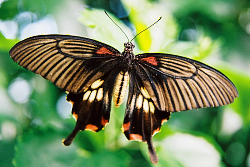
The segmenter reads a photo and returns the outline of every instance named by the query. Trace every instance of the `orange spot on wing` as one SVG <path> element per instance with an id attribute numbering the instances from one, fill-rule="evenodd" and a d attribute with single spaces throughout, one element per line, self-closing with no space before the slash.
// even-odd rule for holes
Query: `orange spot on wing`
<path id="1" fill-rule="evenodd" d="M 78 116 L 74 111 L 73 114 L 72 114 L 74 119 L 77 121 L 78 117 Z"/>
<path id="2" fill-rule="evenodd" d="M 123 132 L 128 131 L 130 126 L 130 122 L 129 122 L 125 124 L 123 124 Z"/>
<path id="3" fill-rule="evenodd" d="M 168 119 L 162 119 L 161 124 L 163 124 L 163 123 L 168 121 Z"/>
<path id="4" fill-rule="evenodd" d="M 72 104 L 73 106 L 74 104 L 74 102 L 70 100 L 68 102 Z"/>
<path id="5" fill-rule="evenodd" d="M 98 54 L 106 54 L 115 55 L 115 54 L 106 48 L 104 47 L 102 47 L 95 52 Z"/>
<path id="6" fill-rule="evenodd" d="M 133 140 L 142 141 L 142 136 L 138 134 L 131 134 L 129 135 L 130 139 L 128 140 Z"/>
<path id="7" fill-rule="evenodd" d="M 86 130 L 90 130 L 96 132 L 96 130 L 99 128 L 97 126 L 90 124 L 88 124 L 85 128 Z"/>
<path id="8" fill-rule="evenodd" d="M 108 120 L 107 120 L 102 117 L 101 123 L 104 127 L 108 122 Z"/>
<path id="9" fill-rule="evenodd" d="M 159 132 L 160 130 L 159 126 L 158 128 L 153 131 L 153 135 Z"/>
<path id="10" fill-rule="evenodd" d="M 155 57 L 148 57 L 140 59 L 143 61 L 147 61 L 146 62 L 155 66 L 159 65 L 158 64 L 158 62 Z"/>

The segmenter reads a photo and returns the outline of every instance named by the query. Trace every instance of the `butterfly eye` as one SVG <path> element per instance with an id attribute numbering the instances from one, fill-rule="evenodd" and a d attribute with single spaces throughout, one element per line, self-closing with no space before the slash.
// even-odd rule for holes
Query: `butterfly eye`
<path id="1" fill-rule="evenodd" d="M 133 50 L 133 49 L 135 46 L 133 43 L 129 42 L 125 43 L 124 44 L 125 50 Z"/>

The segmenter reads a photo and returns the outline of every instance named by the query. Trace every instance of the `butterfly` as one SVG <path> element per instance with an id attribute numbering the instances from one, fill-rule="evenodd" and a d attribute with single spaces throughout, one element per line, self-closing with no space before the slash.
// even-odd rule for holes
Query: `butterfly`
<path id="1" fill-rule="evenodd" d="M 70 145 L 79 131 L 88 130 L 96 132 L 101 131 L 109 121 L 112 97 L 114 105 L 118 108 L 123 102 L 128 88 L 128 97 L 126 107 L 125 116 L 122 129 L 127 139 L 132 140 L 142 141 L 147 143 L 151 162 L 155 164 L 159 161 L 152 143 L 152 137 L 155 133 L 159 132 L 162 124 L 169 119 L 171 113 L 205 107 L 215 107 L 225 105 L 233 102 L 238 95 L 237 89 L 231 81 L 223 74 L 210 66 L 194 60 L 176 55 L 161 53 L 145 53 L 134 55 L 133 52 L 134 44 L 130 42 L 124 43 L 124 50 L 121 52 L 111 46 L 95 40 L 82 37 L 67 35 L 41 35 L 28 38 L 16 44 L 9 52 L 11 58 L 21 66 L 40 75 L 62 89 L 68 92 L 66 100 L 73 104 L 72 111 L 73 116 L 76 120 L 76 124 L 71 134 L 63 141 L 64 145 Z"/>

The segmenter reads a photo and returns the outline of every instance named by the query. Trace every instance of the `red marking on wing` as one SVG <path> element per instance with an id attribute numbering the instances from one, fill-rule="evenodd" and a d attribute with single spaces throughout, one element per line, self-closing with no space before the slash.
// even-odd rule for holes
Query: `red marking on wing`
<path id="1" fill-rule="evenodd" d="M 73 107 L 74 103 L 74 102 L 70 100 L 68 102 L 72 104 Z"/>
<path id="2" fill-rule="evenodd" d="M 155 66 L 159 65 L 158 64 L 158 62 L 155 57 L 148 57 L 140 59 L 143 61 L 147 61 L 146 62 Z"/>
<path id="3" fill-rule="evenodd" d="M 167 119 L 162 119 L 161 124 L 163 124 L 163 123 L 168 121 L 169 118 L 165 118 Z"/>
<path id="4" fill-rule="evenodd" d="M 124 132 L 129 130 L 130 124 L 130 122 L 129 122 L 125 124 L 123 124 L 123 130 Z"/>
<path id="5" fill-rule="evenodd" d="M 128 140 L 131 140 L 142 141 L 142 136 L 138 134 L 131 134 L 129 135 L 130 139 Z"/>
<path id="6" fill-rule="evenodd" d="M 97 126 L 90 124 L 88 124 L 85 128 L 86 130 L 90 130 L 96 132 L 96 130 L 99 128 Z"/>
<path id="7" fill-rule="evenodd" d="M 77 121 L 78 120 L 78 116 L 74 111 L 72 114 L 74 119 Z"/>
<path id="8" fill-rule="evenodd" d="M 115 54 L 106 48 L 104 47 L 102 47 L 95 52 L 98 54 L 106 54 L 115 55 Z"/>
<path id="9" fill-rule="evenodd" d="M 153 135 L 159 132 L 160 130 L 159 126 L 158 128 L 153 131 Z"/>
<path id="10" fill-rule="evenodd" d="M 102 117 L 101 123 L 104 127 L 108 122 L 108 120 L 107 120 Z"/>

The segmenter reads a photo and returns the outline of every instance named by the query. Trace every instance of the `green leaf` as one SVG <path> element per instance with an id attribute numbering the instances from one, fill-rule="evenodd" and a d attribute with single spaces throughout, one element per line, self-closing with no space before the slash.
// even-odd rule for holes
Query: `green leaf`
<path id="1" fill-rule="evenodd" d="M 131 8 L 131 10 L 130 17 L 131 21 L 135 27 L 136 31 L 136 35 L 137 34 L 144 30 L 148 27 L 144 22 L 144 20 L 139 14 L 137 9 Z M 139 46 L 140 50 L 145 51 L 149 50 L 150 46 L 151 46 L 152 40 L 150 36 L 150 31 L 144 31 L 144 32 L 137 36 L 135 39 L 137 42 Z"/>
<path id="2" fill-rule="evenodd" d="M 188 134 L 179 133 L 175 133 L 175 134 L 168 136 L 165 140 L 160 143 L 161 147 L 160 148 L 156 150 L 159 156 L 159 163 L 155 166 L 161 166 L 170 167 L 174 166 L 176 167 L 197 166 L 208 167 L 212 166 L 214 167 L 218 167 L 222 165 L 221 160 L 221 156 L 220 152 L 216 149 L 214 145 L 218 145 L 219 144 L 209 142 L 202 137 L 195 136 Z"/>
<path id="3" fill-rule="evenodd" d="M 90 156 L 91 157 L 86 158 L 82 158 L 73 163 L 72 166 L 83 166 L 90 167 L 88 166 L 95 167 L 108 167 L 112 166 L 117 167 L 125 167 L 129 166 L 129 160 L 132 158 L 127 153 L 121 150 L 112 152 L 112 151 L 103 150 L 95 153 Z"/>
<path id="4" fill-rule="evenodd" d="M 0 19 L 4 19 L 3 20 L 7 19 L 11 19 L 18 13 L 18 9 L 17 8 L 19 0 L 12 0 L 10 1 L 5 1 L 1 4 L 0 5 Z"/>
<path id="5" fill-rule="evenodd" d="M 250 77 L 248 73 L 235 69 L 237 68 L 231 68 L 233 67 L 229 64 L 224 63 L 220 63 L 215 65 L 215 67 L 227 76 L 235 85 L 238 91 L 239 95 L 239 97 L 235 99 L 235 102 L 229 105 L 235 110 L 235 111 L 241 115 L 244 120 L 244 121 L 249 122 L 250 120 L 250 106 L 249 99 L 250 89 L 249 85 L 250 81 Z"/>
<path id="6" fill-rule="evenodd" d="M 6 39 L 2 34 L 1 32 L 0 34 L 0 51 L 7 52 L 18 42 L 20 41 L 16 39 L 11 40 L 13 39 Z"/>
<path id="7" fill-rule="evenodd" d="M 18 138 L 18 142 L 15 148 L 16 152 L 13 161 L 14 166 L 18 167 L 31 166 L 42 167 L 46 166 L 61 167 L 66 167 L 71 166 L 72 162 L 79 158 L 76 151 L 76 147 L 73 143 L 71 146 L 67 147 L 62 144 L 61 140 L 64 136 L 50 129 L 38 129 L 33 129 L 28 132 L 24 133 L 23 135 Z"/>
<path id="8" fill-rule="evenodd" d="M 0 146 L 0 152 L 2 153 L 0 157 L 0 161 L 1 167 L 8 167 L 12 166 L 12 159 L 14 155 L 15 151 L 14 152 L 14 147 L 16 143 L 15 141 L 1 141 Z"/>
<path id="9" fill-rule="evenodd" d="M 123 43 L 128 41 L 120 29 L 108 18 L 104 12 L 104 10 L 96 10 L 86 9 L 81 13 L 81 17 L 79 19 L 82 24 L 88 27 L 88 29 L 89 37 L 94 38 L 92 39 L 98 40 L 114 47 L 121 51 L 123 50 Z M 115 23 L 119 25 L 128 36 L 129 37 L 131 37 L 131 30 L 120 21 L 111 14 L 109 14 L 109 15 Z"/>

